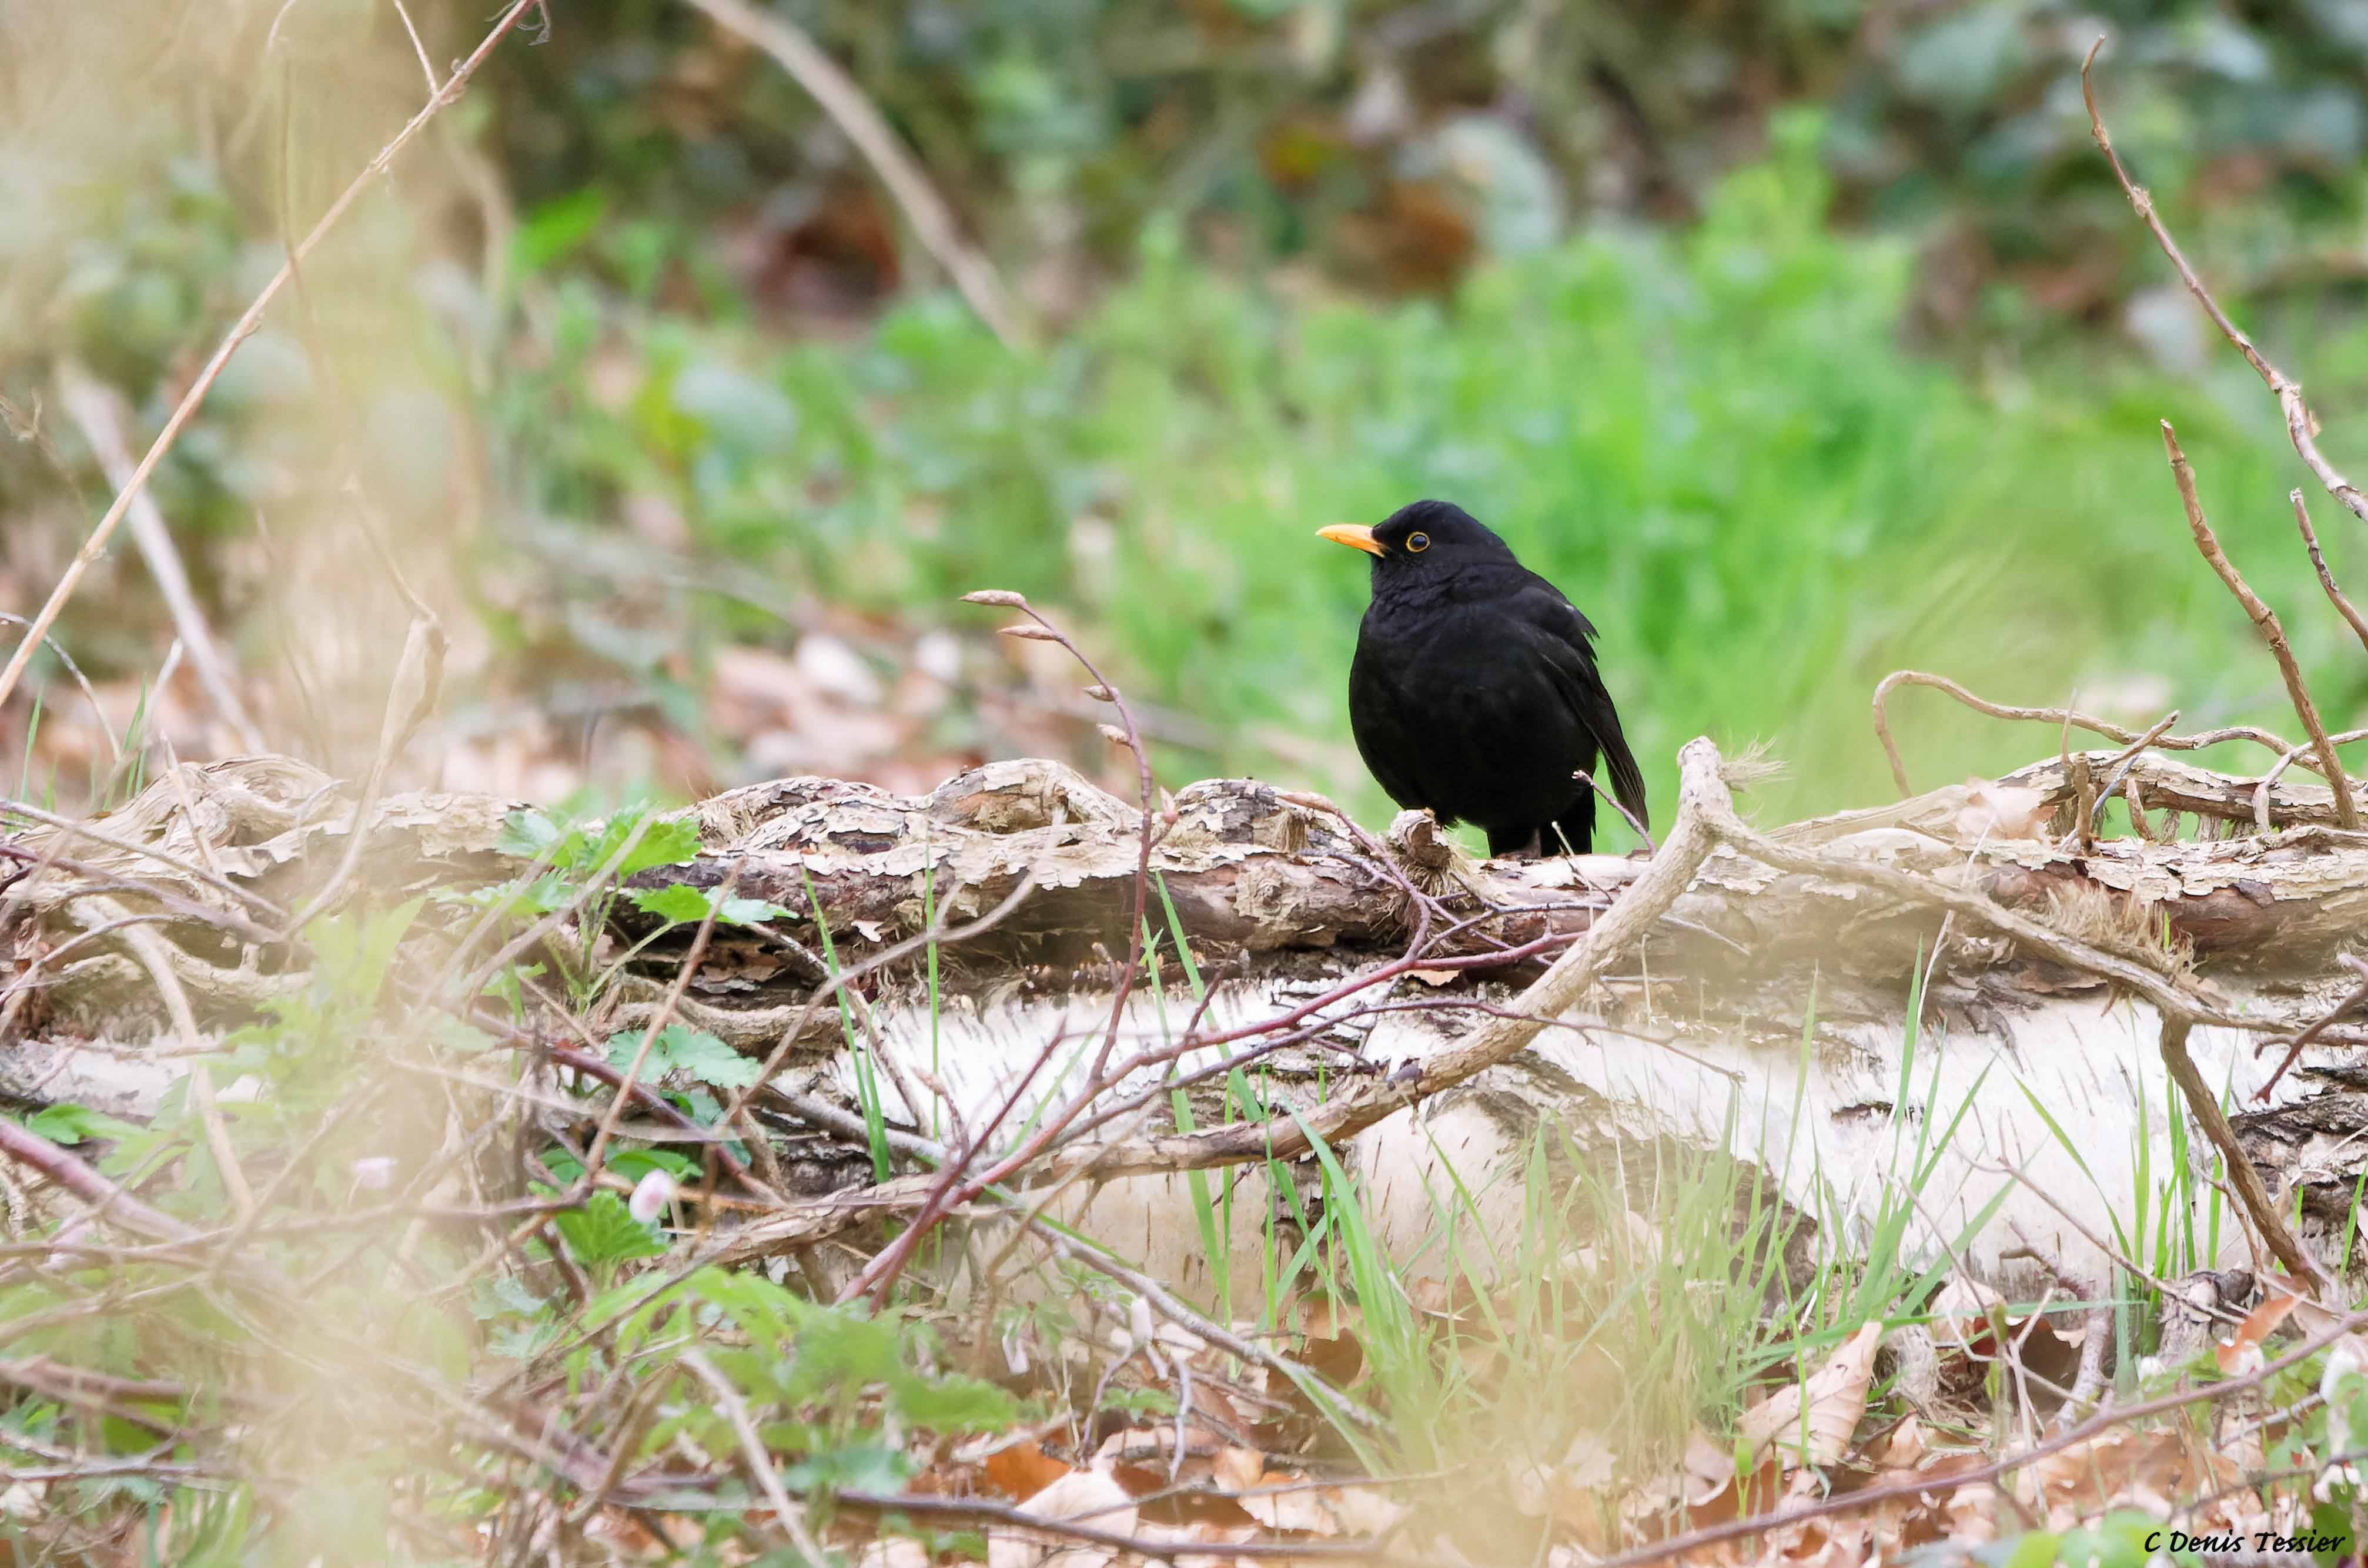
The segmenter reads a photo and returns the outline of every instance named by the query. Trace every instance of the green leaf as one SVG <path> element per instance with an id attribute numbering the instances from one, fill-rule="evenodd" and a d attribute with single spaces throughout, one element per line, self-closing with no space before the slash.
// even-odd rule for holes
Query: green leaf
<path id="1" fill-rule="evenodd" d="M 24 1119 L 28 1130 L 57 1143 L 73 1146 L 89 1139 L 117 1140 L 144 1131 L 140 1126 L 75 1103 L 63 1102 L 45 1108 Z"/>
<path id="2" fill-rule="evenodd" d="M 723 898 L 721 886 L 702 891 L 680 882 L 657 889 L 633 890 L 629 895 L 632 903 L 644 912 L 677 925 L 695 924 L 705 919 L 712 907 L 719 925 L 744 926 L 789 917 L 789 911 L 764 900 L 746 898 Z"/>
<path id="3" fill-rule="evenodd" d="M 677 1023 L 664 1028 L 654 1040 L 643 1068 L 642 1080 L 647 1082 L 678 1072 L 702 1084 L 723 1088 L 745 1088 L 757 1083 L 762 1063 L 741 1055 L 714 1035 Z M 630 1064 L 640 1048 L 641 1031 L 623 1031 L 610 1037 L 606 1048 L 609 1062 L 621 1068 Z"/>
<path id="4" fill-rule="evenodd" d="M 677 882 L 660 889 L 634 890 L 629 895 L 632 903 L 645 913 L 674 924 L 695 924 L 706 916 L 710 904 L 700 890 Z"/>
<path id="5" fill-rule="evenodd" d="M 599 1264 L 662 1255 L 667 1246 L 654 1225 L 643 1225 L 632 1217 L 621 1196 L 605 1190 L 595 1193 L 582 1208 L 555 1214 L 554 1222 L 579 1264 Z"/>
<path id="6" fill-rule="evenodd" d="M 481 1322 L 509 1315 L 533 1316 L 543 1310 L 545 1302 L 536 1296 L 514 1275 L 507 1273 L 491 1278 L 478 1279 L 472 1293 L 471 1310 L 472 1316 Z"/>
<path id="7" fill-rule="evenodd" d="M 614 875 L 620 880 L 656 867 L 687 863 L 695 858 L 700 844 L 696 819 L 677 817 L 651 823 L 620 863 Z M 575 869 L 589 873 L 597 870 L 615 857 L 645 814 L 642 810 L 620 812 L 607 823 L 599 837 L 584 847 Z"/>
<path id="8" fill-rule="evenodd" d="M 535 858 L 556 846 L 563 837 L 563 830 L 545 813 L 533 810 L 520 810 L 510 813 L 505 820 L 495 847 L 501 853 L 527 859 Z"/>
<path id="9" fill-rule="evenodd" d="M 495 1048 L 498 1042 L 493 1036 L 449 1014 L 439 1014 L 435 1018 L 429 1032 L 436 1043 L 447 1049 L 467 1054 L 481 1054 Z"/>
<path id="10" fill-rule="evenodd" d="M 860 1444 L 820 1451 L 780 1470 L 782 1484 L 794 1494 L 820 1490 L 844 1490 L 889 1494 L 901 1492 L 906 1480 L 916 1471 L 913 1462 L 900 1451 L 880 1445 Z"/>
<path id="11" fill-rule="evenodd" d="M 537 205 L 512 233 L 510 259 L 514 272 L 521 277 L 542 270 L 578 248 L 599 226 L 608 213 L 607 191 L 598 187 L 585 187 Z"/>
<path id="12" fill-rule="evenodd" d="M 2002 1568 L 2049 1568 L 2055 1561 L 2060 1538 L 2049 1531 L 2033 1531 L 2022 1536 L 2006 1558 Z"/>
<path id="13" fill-rule="evenodd" d="M 681 1181 L 695 1180 L 700 1172 L 696 1161 L 677 1152 L 667 1150 L 648 1149 L 621 1151 L 608 1156 L 605 1168 L 628 1180 L 635 1181 L 655 1170 L 663 1170 Z"/>

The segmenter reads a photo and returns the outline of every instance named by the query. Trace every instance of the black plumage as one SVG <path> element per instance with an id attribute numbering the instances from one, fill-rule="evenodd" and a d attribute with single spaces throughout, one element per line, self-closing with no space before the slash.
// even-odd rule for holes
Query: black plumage
<path id="1" fill-rule="evenodd" d="M 1551 583 L 1526 569 L 1495 533 L 1452 504 L 1425 500 L 1403 507 L 1377 528 L 1336 525 L 1320 534 L 1372 555 L 1372 590 L 1349 676 L 1349 712 L 1356 744 L 1376 780 L 1400 807 L 1430 809 L 1446 825 L 1467 820 L 1485 830 L 1492 856 L 1590 850 L 1597 797 L 1574 773 L 1596 775 L 1641 824 L 1647 819 L 1645 786 L 1594 659 L 1594 627 Z"/>

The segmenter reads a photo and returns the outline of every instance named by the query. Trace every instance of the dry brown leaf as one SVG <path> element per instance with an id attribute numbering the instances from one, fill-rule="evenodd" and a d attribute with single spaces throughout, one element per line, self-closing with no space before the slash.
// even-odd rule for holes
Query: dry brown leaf
<path id="1" fill-rule="evenodd" d="M 1406 1506 L 1383 1496 L 1378 1487 L 1344 1485 L 1326 1489 L 1323 1495 L 1346 1534 L 1377 1538 L 1396 1527 L 1410 1512 Z"/>
<path id="2" fill-rule="evenodd" d="M 2044 790 L 2011 787 L 1976 778 L 1968 779 L 1971 792 L 1966 803 L 1958 811 L 1955 826 L 1964 838 L 1987 838 L 1993 841 L 2044 837 L 2052 813 Z"/>
<path id="3" fill-rule="evenodd" d="M 2250 1312 L 2229 1338 L 2214 1345 L 2214 1358 L 2223 1373 L 2232 1376 L 2243 1376 L 2260 1369 L 2266 1360 L 2260 1346 L 2299 1306 L 2303 1299 L 2294 1293 L 2270 1297 Z"/>
<path id="4" fill-rule="evenodd" d="M 1516 1509 L 1531 1519 L 1551 1517 L 1591 1546 L 1608 1544 L 1605 1498 L 1616 1472 L 1616 1455 L 1601 1433 L 1583 1430 L 1575 1437 L 1557 1463 L 1550 1466 L 1531 1462 L 1517 1465 L 1510 1483 Z"/>
<path id="5" fill-rule="evenodd" d="M 1305 1490 L 1277 1493 L 1237 1499 L 1241 1508 L 1269 1529 L 1327 1538 L 1342 1533 L 1338 1518 L 1317 1490 Z"/>
<path id="6" fill-rule="evenodd" d="M 928 1550 L 918 1542 L 908 1537 L 877 1539 L 868 1545 L 858 1561 L 858 1568 L 931 1568 L 932 1559 Z"/>
<path id="7" fill-rule="evenodd" d="M 1376 1488 L 1344 1485 L 1314 1487 L 1237 1499 L 1242 1509 L 1270 1530 L 1324 1538 L 1346 1535 L 1377 1537 L 1395 1528 L 1406 1516 L 1407 1508 L 1383 1496 Z"/>
<path id="8" fill-rule="evenodd" d="M 1246 1491 L 1266 1483 L 1265 1456 L 1254 1449 L 1229 1446 L 1221 1449 L 1213 1458 L 1212 1475 L 1218 1485 L 1231 1491 Z"/>
<path id="9" fill-rule="evenodd" d="M 2135 1432 L 2123 1427 L 2039 1460 L 2021 1473 L 2019 1491 L 2030 1500 L 2044 1502 L 2051 1511 L 2068 1506 L 2075 1512 L 2091 1515 L 2120 1505 L 2167 1509 L 2170 1499 L 2206 1492 L 2233 1476 L 2226 1463 L 2192 1444 L 2181 1431 Z"/>
<path id="10" fill-rule="evenodd" d="M 1868 1462 L 1881 1470 L 1914 1470 L 1926 1457 L 1929 1449 L 1920 1418 L 1910 1414 L 1871 1449 L 1867 1455 Z"/>
<path id="11" fill-rule="evenodd" d="M 1138 1520 L 1131 1496 L 1109 1471 L 1098 1468 L 1075 1470 L 1017 1506 L 1023 1512 L 1045 1519 L 1063 1520 L 1091 1515 L 1091 1528 L 1121 1535 L 1133 1533 Z M 1100 1548 L 1050 1546 L 1029 1539 L 1008 1528 L 989 1528 L 989 1568 L 1110 1568 L 1116 1553 Z"/>
<path id="12" fill-rule="evenodd" d="M 1844 1343 L 1805 1384 L 1782 1389 L 1745 1412 L 1737 1428 L 1752 1444 L 1755 1456 L 1775 1450 L 1784 1462 L 1823 1466 L 1838 1462 L 1849 1450 L 1851 1436 L 1863 1414 L 1883 1325 L 1871 1320 Z"/>
<path id="13" fill-rule="evenodd" d="M 1698 1506 L 1729 1484 L 1734 1480 L 1735 1463 L 1733 1451 L 1697 1427 L 1691 1431 L 1681 1461 L 1686 1480 L 1684 1497 L 1689 1506 Z"/>
<path id="14" fill-rule="evenodd" d="M 988 1489 L 1014 1500 L 1035 1496 L 1073 1471 L 1073 1466 L 1046 1455 L 1038 1442 L 1031 1439 L 1007 1447 L 986 1456 L 982 1468 Z"/>

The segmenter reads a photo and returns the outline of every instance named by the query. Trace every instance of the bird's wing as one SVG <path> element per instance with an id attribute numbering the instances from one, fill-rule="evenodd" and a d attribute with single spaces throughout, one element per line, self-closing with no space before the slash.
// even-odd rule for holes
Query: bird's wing
<path id="1" fill-rule="evenodd" d="M 1351 666 L 1349 698 L 1353 739 L 1368 769 L 1392 801 L 1404 809 L 1414 809 L 1436 797 L 1407 768 L 1398 766 L 1417 738 L 1409 734 L 1398 703 L 1391 698 L 1387 675 L 1368 665 L 1372 656 L 1361 642 Z"/>
<path id="2" fill-rule="evenodd" d="M 1645 780 L 1626 742 L 1612 699 L 1600 675 L 1591 647 L 1596 628 L 1562 593 L 1544 579 L 1533 576 L 1512 599 L 1516 619 L 1533 637 L 1575 713 L 1595 738 L 1602 753 L 1613 796 L 1643 824 L 1648 823 Z"/>

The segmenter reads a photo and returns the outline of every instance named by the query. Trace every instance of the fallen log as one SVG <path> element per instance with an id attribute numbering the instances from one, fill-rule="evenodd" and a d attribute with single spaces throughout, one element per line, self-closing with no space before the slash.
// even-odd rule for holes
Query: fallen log
<path id="1" fill-rule="evenodd" d="M 1027 1083 L 1009 1127 L 1071 1108 L 1071 1124 L 1011 1178 L 1075 1182 L 1054 1205 L 1162 1279 L 1198 1289 L 1206 1265 L 1178 1170 L 1235 1161 L 1207 1130 L 1242 1113 L 1221 1069 L 1251 1061 L 1269 1108 L 1368 1099 L 1349 1156 L 1379 1231 L 1401 1256 L 1439 1257 L 1441 1225 L 1504 1234 L 1519 1221 L 1533 1139 L 1552 1127 L 1562 1162 L 1716 1155 L 1840 1245 L 1864 1246 L 1882 1215 L 1906 1205 L 1905 1250 L 1926 1264 L 1952 1252 L 1983 1281 L 2035 1296 L 2046 1269 L 2104 1278 L 2103 1244 L 2170 1205 L 2223 1244 L 2180 1268 L 2252 1264 L 2158 1050 L 2166 1014 L 2192 1022 L 2186 1049 L 2315 1256 L 2343 1259 L 2362 1161 L 2358 1025 L 2337 1022 L 2257 1107 L 2287 1040 L 2351 990 L 2336 959 L 2368 929 L 2368 835 L 2337 829 L 2324 788 L 2232 778 L 2157 756 L 2091 754 L 1753 837 L 1740 823 L 1706 838 L 1698 866 L 1552 1019 L 1515 1017 L 1521 987 L 1588 936 L 1656 862 L 1608 856 L 1476 863 L 1412 814 L 1377 839 L 1323 801 L 1242 779 L 1194 783 L 1152 813 L 1147 895 L 1158 976 L 1125 971 L 1144 817 L 1056 762 L 992 763 L 914 798 L 834 779 L 793 778 L 731 791 L 697 806 L 698 856 L 632 879 L 765 900 L 782 913 L 750 927 L 717 927 L 696 971 L 668 1003 L 691 933 L 618 904 L 608 950 L 644 944 L 582 1022 L 596 1036 L 677 1019 L 780 1064 L 758 1115 L 804 1134 L 797 1211 L 745 1225 L 734 1256 L 793 1250 L 921 1199 L 936 1177 L 874 1193 L 846 1117 L 869 1086 L 905 1152 L 942 1150 L 952 1128 L 982 1128 Z M 356 829 L 356 802 L 335 780 L 282 757 L 183 767 L 112 816 L 19 832 L 0 913 L 15 970 L 0 1050 L 0 1095 L 21 1106 L 74 1099 L 124 1116 L 151 1110 L 186 1061 L 146 1049 L 165 1019 L 123 923 L 156 934 L 201 1026 L 226 1031 L 308 983 L 307 950 L 273 924 L 330 886 Z M 517 803 L 468 795 L 392 796 L 365 819 L 347 903 L 482 893 L 534 870 L 502 835 Z M 2119 763 L 2140 832 L 2114 838 L 2081 832 L 2082 783 Z M 409 973 L 435 975 L 479 919 L 466 903 L 430 905 Z M 1493 1022 L 1525 1034 L 1520 1050 L 1452 1084 L 1436 1078 L 1448 1053 Z M 903 947 L 914 951 L 864 977 L 855 1013 L 814 1002 L 817 983 Z M 938 944 L 938 1006 L 923 979 L 929 912 L 962 939 Z M 1236 1245 L 1256 1243 L 1273 1205 L 1235 1205 Z M 1180 1076 L 1199 1135 L 1178 1138 L 1167 1083 Z M 1140 1062 L 1069 1105 L 1100 1060 Z M 1306 1165 L 1269 1169 L 1269 1181 L 1311 1179 Z M 811 1158 L 817 1131 L 848 1157 Z"/>

